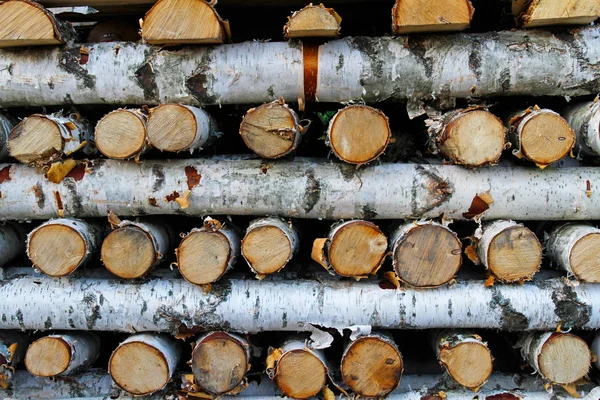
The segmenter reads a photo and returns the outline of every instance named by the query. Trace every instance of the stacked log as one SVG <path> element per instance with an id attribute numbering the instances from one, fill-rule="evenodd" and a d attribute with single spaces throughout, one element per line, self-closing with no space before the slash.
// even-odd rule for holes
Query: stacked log
<path id="1" fill-rule="evenodd" d="M 341 17 L 331 8 L 326 8 L 323 4 L 315 5 L 311 4 L 298 11 L 293 13 L 288 19 L 288 21 L 284 27 L 284 36 L 286 39 L 301 38 L 326 37 L 336 37 L 340 34 L 341 26 Z"/>
<path id="2" fill-rule="evenodd" d="M 146 115 L 141 112 L 141 110 L 119 109 L 109 113 L 100 120 L 97 125 L 94 132 L 96 146 L 100 152 L 109 158 L 120 159 L 138 158 L 147 148 L 147 140 Z"/>
<path id="3" fill-rule="evenodd" d="M 466 29 L 469 25 L 475 11 L 470 0 L 453 0 L 449 2 L 428 1 L 418 0 L 396 0 L 392 13 L 393 24 L 392 27 L 395 34 L 401 34 L 421 32 L 454 31 L 460 31 Z"/>
<path id="4" fill-rule="evenodd" d="M 547 246 L 548 255 L 557 265 L 561 269 L 565 271 L 580 281 L 597 283 L 600 282 L 600 266 L 598 262 L 598 241 L 600 238 L 600 230 L 591 226 L 583 224 L 565 224 L 555 228 L 551 231 Z"/>
<path id="5" fill-rule="evenodd" d="M 95 361 L 99 354 L 100 348 L 100 343 L 97 337 L 89 333 L 80 332 L 76 334 L 55 334 L 46 336 L 39 339 L 30 344 L 25 355 L 25 364 L 28 371 L 35 376 L 47 377 L 66 376 L 74 374 L 85 369 Z"/>

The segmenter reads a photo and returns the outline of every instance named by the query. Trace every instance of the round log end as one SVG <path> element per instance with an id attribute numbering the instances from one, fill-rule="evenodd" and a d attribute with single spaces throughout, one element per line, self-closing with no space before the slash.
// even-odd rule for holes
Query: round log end
<path id="1" fill-rule="evenodd" d="M 147 123 L 147 134 L 149 143 L 154 147 L 162 151 L 177 152 L 188 150 L 193 143 L 196 136 L 198 124 L 192 111 L 179 104 L 164 104 L 156 107 L 150 110 Z"/>
<path id="2" fill-rule="evenodd" d="M 569 256 L 570 265 L 573 273 L 580 281 L 596 283 L 600 282 L 600 264 L 598 260 L 600 259 L 600 233 L 591 233 L 578 240 L 573 247 Z"/>
<path id="3" fill-rule="evenodd" d="M 146 140 L 146 127 L 142 118 L 130 110 L 120 109 L 112 112 L 104 116 L 98 123 L 95 130 L 95 142 L 99 151 L 107 157 L 117 159 L 127 159 L 135 156 L 143 151 Z"/>
<path id="4" fill-rule="evenodd" d="M 505 282 L 516 282 L 531 279 L 535 273 L 539 270 L 542 257 L 542 247 L 537 238 L 529 229 L 523 226 L 517 225 L 506 228 L 503 230 L 492 239 L 488 248 L 488 267 L 491 273 L 499 280 Z"/>
<path id="5" fill-rule="evenodd" d="M 113 231 L 107 235 L 102 244 L 101 251 L 101 258 L 106 268 L 112 273 L 122 278 L 128 279 L 139 278 L 146 274 L 157 261 L 157 250 L 149 234 L 139 227 L 133 226 L 124 226 Z"/>
<path id="6" fill-rule="evenodd" d="M 240 134 L 248 148 L 254 152 L 264 158 L 278 158 L 288 154 L 293 151 L 297 141 L 297 136 L 301 134 L 298 128 L 293 111 L 283 104 L 276 102 L 272 102 L 249 110 L 244 117 L 240 126 Z"/>
<path id="7" fill-rule="evenodd" d="M 298 399 L 306 399 L 317 395 L 322 390 L 326 383 L 327 375 L 327 371 L 324 365 L 320 359 L 309 351 L 299 349 L 286 352 L 278 361 L 275 373 L 275 381 L 278 386 L 285 396 Z"/>
<path id="8" fill-rule="evenodd" d="M 343 276 L 354 277 L 367 275 L 375 272 L 384 260 L 387 250 L 388 242 L 386 237 L 377 226 L 370 222 L 364 221 L 352 221 L 339 227 L 331 238 L 328 250 L 328 255 L 329 263 L 336 273 Z"/>
<path id="9" fill-rule="evenodd" d="M 134 395 L 147 395 L 160 390 L 168 383 L 170 376 L 168 361 L 162 352 L 147 343 L 134 341 L 122 344 L 113 352 L 109 361 L 109 373 L 116 384 L 121 388 Z"/>
<path id="10" fill-rule="evenodd" d="M 341 19 L 333 9 L 326 8 L 322 5 L 314 5 L 310 4 L 299 11 L 294 13 L 289 19 L 288 23 L 284 27 L 284 35 L 286 39 L 313 37 L 334 37 L 338 36 L 340 29 L 340 23 Z"/>
<path id="11" fill-rule="evenodd" d="M 523 126 L 521 132 L 521 149 L 525 157 L 539 165 L 547 165 L 559 160 L 570 152 L 575 142 L 575 134 L 565 119 L 555 113 L 545 112 L 539 112 L 526 122 Z"/>
<path id="12" fill-rule="evenodd" d="M 244 257 L 256 273 L 264 275 L 274 273 L 280 270 L 285 266 L 292 255 L 292 245 L 284 232 L 279 228 L 275 226 L 262 226 L 249 231 L 242 241 L 241 250 Z"/>
<path id="13" fill-rule="evenodd" d="M 460 240 L 446 227 L 434 224 L 415 225 L 394 247 L 392 256 L 395 272 L 402 281 L 412 286 L 419 287 L 434 287 L 448 283 L 454 278 L 462 263 L 462 246 Z"/>
<path id="14" fill-rule="evenodd" d="M 589 348 L 585 341 L 574 335 L 570 334 L 556 333 L 545 342 L 538 357 L 538 362 L 541 373 L 553 383 L 564 384 L 571 384 L 585 377 L 591 366 L 591 353 Z"/>
<path id="15" fill-rule="evenodd" d="M 397 387 L 400 381 L 403 370 L 402 358 L 396 347 L 381 338 L 373 336 L 358 338 L 347 349 L 342 359 L 341 370 L 343 381 L 356 393 L 365 397 L 378 397 L 386 395 Z"/>
<path id="16" fill-rule="evenodd" d="M 192 369 L 196 382 L 204 391 L 214 395 L 219 395 L 224 394 L 238 387 L 242 382 L 247 372 L 248 366 L 248 354 L 242 343 L 227 333 L 221 332 L 215 332 L 205 337 L 195 345 L 192 355 Z"/>
<path id="17" fill-rule="evenodd" d="M 385 150 L 391 138 L 391 132 L 387 117 L 380 111 L 371 107 L 362 105 L 353 105 L 340 110 L 333 118 L 330 124 L 328 133 L 330 146 L 338 158 L 346 162 L 360 165 L 371 161 L 379 157 Z"/>
<path id="18" fill-rule="evenodd" d="M 61 155 L 63 150 L 63 140 L 60 129 L 56 122 L 42 115 L 35 115 L 26 118 L 13 128 L 8 138 L 7 144 L 10 155 L 19 161 L 26 164 L 37 163 L 46 163 Z"/>
<path id="19" fill-rule="evenodd" d="M 63 42 L 56 35 L 53 21 L 40 5 L 31 1 L 13 1 L 9 2 L 4 2 L 0 4 L 0 38 L 0 48 L 5 47 L 37 45 L 43 45 L 58 44 Z"/>
<path id="20" fill-rule="evenodd" d="M 84 239 L 81 234 L 71 227 L 60 224 L 47 224 L 36 229 L 31 235 L 29 239 L 27 252 L 34 267 L 47 275 L 55 277 L 59 277 L 71 274 L 78 268 L 84 259 L 88 250 Z"/>
<path id="21" fill-rule="evenodd" d="M 461 113 L 451 120 L 445 128 L 442 134 L 439 146 L 442 155 L 456 163 L 468 166 L 476 167 L 496 163 L 502 154 L 506 139 L 506 131 L 502 121 L 488 111 L 482 110 L 474 110 Z"/>
<path id="22" fill-rule="evenodd" d="M 65 341 L 58 337 L 44 337 L 32 343 L 28 348 L 25 357 L 25 364 L 26 368 L 31 374 L 42 377 L 51 377 L 59 375 L 67 370 L 71 362 L 71 346 Z"/>
<path id="23" fill-rule="evenodd" d="M 194 231 L 182 240 L 177 251 L 178 264 L 180 272 L 185 279 L 191 283 L 198 285 L 210 284 L 217 281 L 227 270 L 232 251 L 228 240 L 225 235 L 219 232 L 203 231 Z"/>
<path id="24" fill-rule="evenodd" d="M 447 347 L 442 349 L 439 354 L 440 361 L 453 379 L 460 384 L 468 388 L 475 389 L 479 387 L 485 383 L 491 374 L 493 369 L 493 360 L 489 350 L 484 344 L 473 342 L 464 342 L 452 347 Z"/>

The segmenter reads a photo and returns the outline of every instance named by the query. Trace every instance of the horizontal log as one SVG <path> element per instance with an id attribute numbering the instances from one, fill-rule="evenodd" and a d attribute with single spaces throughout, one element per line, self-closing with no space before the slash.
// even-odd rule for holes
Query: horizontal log
<path id="1" fill-rule="evenodd" d="M 138 283 L 107 279 L 50 278 L 37 276 L 24 276 L 3 282 L 0 288 L 0 329 L 55 330 L 59 329 L 140 332 L 144 331 L 173 332 L 190 329 L 223 329 L 250 332 L 308 330 L 312 324 L 340 329 L 355 325 L 370 325 L 374 328 L 401 329 L 453 328 L 458 327 L 499 329 L 511 331 L 540 330 L 555 330 L 559 324 L 565 329 L 572 327 L 587 329 L 600 329 L 600 285 L 587 284 L 571 287 L 560 279 L 538 280 L 520 286 L 498 285 L 486 289 L 483 281 L 462 281 L 451 286 L 425 290 L 408 290 L 385 289 L 390 286 L 374 280 L 364 282 L 289 280 L 285 281 L 223 280 L 213 286 L 210 294 L 204 294 L 201 288 L 180 279 L 155 279 Z"/>
<path id="2" fill-rule="evenodd" d="M 241 157 L 143 161 L 139 163 L 113 160 L 94 160 L 59 183 L 51 183 L 36 168 L 15 164 L 0 164 L 0 170 L 8 175 L 0 184 L 0 219 L 45 219 L 57 216 L 60 210 L 67 217 L 104 217 L 111 211 L 120 216 L 155 214 L 206 215 L 221 214 L 244 215 L 278 215 L 283 217 L 336 219 L 345 218 L 384 219 L 417 218 L 436 218 L 445 213 L 446 218 L 464 219 L 482 216 L 486 219 L 511 218 L 517 220 L 600 220 L 600 196 L 594 194 L 600 182 L 600 168 L 561 168 L 541 171 L 535 168 L 499 167 L 472 171 L 456 166 L 440 166 L 413 164 L 388 164 L 368 166 L 362 169 L 322 160 L 296 158 L 290 161 L 273 162 L 267 169 L 261 161 Z"/>
<path id="3" fill-rule="evenodd" d="M 7 107 L 69 104 L 156 104 L 166 102 L 207 105 L 261 103 L 282 97 L 288 102 L 314 98 L 322 102 L 338 102 L 361 98 L 368 102 L 391 100 L 480 97 L 512 95 L 561 96 L 591 95 L 600 92 L 600 53 L 597 46 L 600 28 L 594 25 L 571 33 L 554 33 L 543 31 L 533 31 L 525 35 L 520 32 L 498 32 L 415 37 L 349 38 L 331 41 L 316 49 L 314 45 L 304 48 L 297 42 L 251 42 L 213 47 L 185 47 L 176 51 L 139 43 L 102 43 L 86 45 L 87 57 L 81 57 L 81 46 L 19 51 L 0 51 L 0 105 Z M 453 59 L 452 68 L 448 68 L 447 59 Z"/>

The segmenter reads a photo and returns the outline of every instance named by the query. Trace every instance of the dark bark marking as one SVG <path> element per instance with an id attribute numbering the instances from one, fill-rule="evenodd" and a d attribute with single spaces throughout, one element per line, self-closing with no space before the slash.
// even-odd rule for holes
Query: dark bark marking
<path id="1" fill-rule="evenodd" d="M 198 100 L 201 105 L 210 105 L 218 103 L 218 97 L 214 95 L 209 95 L 207 88 L 211 86 L 214 76 L 209 71 L 211 70 L 210 65 L 212 61 L 211 49 L 207 49 L 202 56 L 200 63 L 195 73 L 186 80 L 186 87 L 190 93 Z"/>
<path id="2" fill-rule="evenodd" d="M 98 320 L 102 318 L 100 314 L 100 305 L 96 303 L 96 296 L 92 294 L 86 294 L 83 299 L 83 301 L 89 308 L 89 315 L 87 312 L 85 316 L 87 329 L 91 330 L 95 327 Z"/>
<path id="3" fill-rule="evenodd" d="M 340 54 L 338 59 L 338 63 L 336 67 L 336 71 L 338 71 L 342 69 L 344 65 L 344 55 L 342 54 Z"/>
<path id="4" fill-rule="evenodd" d="M 499 82 L 500 85 L 503 93 L 505 93 L 509 91 L 511 87 L 511 76 L 510 69 L 506 68 L 501 71 Z"/>
<path id="5" fill-rule="evenodd" d="M 143 90 L 144 98 L 145 100 L 154 101 L 159 101 L 158 87 L 156 83 L 156 76 L 150 62 L 147 62 L 139 68 L 135 73 L 136 82 Z"/>
<path id="6" fill-rule="evenodd" d="M 496 287 L 492 287 L 492 299 L 489 306 L 493 309 L 499 308 L 501 312 L 501 329 L 509 331 L 518 331 L 527 330 L 529 325 L 528 318 L 523 314 L 515 310 L 509 300 L 504 297 Z"/>
<path id="7" fill-rule="evenodd" d="M 303 208 L 306 214 L 310 213 L 318 202 L 320 198 L 321 190 L 321 186 L 319 180 L 315 178 L 313 169 L 308 169 L 305 175 L 307 179 L 305 190 L 305 195 L 304 204 Z"/>
<path id="8" fill-rule="evenodd" d="M 152 172 L 155 176 L 155 180 L 153 186 L 153 191 L 156 192 L 160 190 L 163 186 L 165 181 L 165 176 L 163 167 L 159 164 L 154 164 L 152 167 Z"/>
<path id="9" fill-rule="evenodd" d="M 554 313 L 560 318 L 562 328 L 566 330 L 573 328 L 581 328 L 589 322 L 591 311 L 591 306 L 581 302 L 579 300 L 576 293 L 572 287 L 565 285 L 561 291 L 555 290 L 552 294 L 552 299 L 555 305 Z"/>
<path id="10" fill-rule="evenodd" d="M 471 45 L 471 52 L 469 58 L 468 64 L 470 69 L 474 74 L 478 82 L 481 76 L 481 48 L 482 48 L 480 40 L 474 40 Z"/>
<path id="11" fill-rule="evenodd" d="M 49 316 L 45 322 L 44 321 L 44 326 L 46 330 L 48 330 L 52 328 L 52 322 L 50 317 Z"/>
<path id="12" fill-rule="evenodd" d="M 374 219 L 376 218 L 378 214 L 375 209 L 372 205 L 367 204 L 362 207 L 362 218 L 367 219 Z"/>
<path id="13" fill-rule="evenodd" d="M 43 209 L 45 206 L 45 196 L 41 183 L 37 183 L 36 185 L 32 187 L 36 200 L 37 204 L 40 209 Z"/>
<path id="14" fill-rule="evenodd" d="M 24 330 L 25 328 L 23 316 L 21 309 L 18 309 L 15 314 L 18 321 L 20 327 Z"/>
<path id="15" fill-rule="evenodd" d="M 81 84 L 86 88 L 91 90 L 95 89 L 96 79 L 94 75 L 89 74 L 87 70 L 80 65 L 80 47 L 65 49 L 60 56 L 59 65 L 60 68 L 74 75 Z"/>
<path id="16" fill-rule="evenodd" d="M 148 197 L 149 204 L 153 207 L 159 207 L 157 203 L 157 202 L 156 198 L 155 198 L 151 196 Z"/>
<path id="17" fill-rule="evenodd" d="M 428 212 L 434 209 L 447 201 L 451 198 L 453 192 L 453 188 L 451 184 L 435 174 L 434 170 L 429 170 L 418 164 L 415 168 L 417 172 L 413 180 L 413 184 L 411 190 L 411 206 L 413 217 L 419 217 Z M 426 205 L 422 207 L 418 207 L 418 202 L 423 196 L 427 197 L 428 201 Z M 419 184 L 422 180 L 418 176 L 423 176 L 425 181 L 424 185 Z"/>
<path id="18" fill-rule="evenodd" d="M 518 400 L 522 398 L 520 397 L 508 392 L 504 393 L 501 393 L 493 395 L 486 396 L 485 400 Z"/>
<path id="19" fill-rule="evenodd" d="M 70 208 L 72 208 L 71 213 L 74 217 L 82 214 L 83 206 L 80 198 L 78 193 L 75 181 L 71 180 L 64 180 L 63 182 L 64 186 L 68 189 L 71 195 L 72 204 L 69 204 Z"/>
<path id="20" fill-rule="evenodd" d="M 426 73 L 427 77 L 431 77 L 433 73 L 433 61 L 430 57 L 426 57 L 427 47 L 426 43 L 424 39 L 419 39 L 409 36 L 407 40 L 406 45 L 415 56 L 420 60 L 421 60 Z"/>
<path id="21" fill-rule="evenodd" d="M 180 197 L 180 195 L 177 191 L 173 191 L 173 192 L 165 197 L 165 200 L 168 202 L 172 202 L 176 200 L 176 199 Z"/>
<path id="22" fill-rule="evenodd" d="M 59 215 L 64 211 L 63 205 L 60 193 L 58 191 L 54 191 L 54 195 L 57 206 L 57 210 Z"/>
<path id="23" fill-rule="evenodd" d="M 0 184 L 6 181 L 10 181 L 11 179 L 10 173 L 11 171 L 11 167 L 10 165 L 5 167 L 0 170 Z"/>
<path id="24" fill-rule="evenodd" d="M 202 177 L 202 175 L 198 173 L 197 169 L 195 167 L 191 166 L 186 166 L 185 168 L 185 172 L 187 179 L 187 181 L 188 189 L 191 190 L 195 187 L 199 185 Z"/>

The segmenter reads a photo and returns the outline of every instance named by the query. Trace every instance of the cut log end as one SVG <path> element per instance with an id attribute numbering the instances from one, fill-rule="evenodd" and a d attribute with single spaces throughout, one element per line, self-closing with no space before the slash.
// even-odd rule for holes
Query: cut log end
<path id="1" fill-rule="evenodd" d="M 376 272 L 385 258 L 388 243 L 386 237 L 376 225 L 366 221 L 350 221 L 337 228 L 329 241 L 328 254 L 329 263 L 336 273 L 343 276 L 354 277 L 358 277 L 368 275 Z"/>
<path id="2" fill-rule="evenodd" d="M 147 43 L 154 44 L 222 44 L 227 40 L 228 35 L 226 23 L 222 21 L 212 6 L 205 1 L 199 0 L 160 0 L 151 8 L 145 16 L 142 27 L 142 37 Z"/>
<path id="3" fill-rule="evenodd" d="M 0 3 L 0 48 L 21 46 L 52 45 L 64 43 L 65 40 L 58 31 L 54 21 L 52 15 L 41 6 L 33 1 L 12 0 Z"/>
<path id="4" fill-rule="evenodd" d="M 439 354 L 440 363 L 445 367 L 451 377 L 457 382 L 465 387 L 474 389 L 478 388 L 485 383 L 491 374 L 493 369 L 493 360 L 490 351 L 484 344 L 475 342 L 462 342 L 455 346 L 444 347 Z"/>
<path id="5" fill-rule="evenodd" d="M 385 150 L 391 138 L 391 132 L 387 117 L 380 111 L 368 106 L 360 105 L 353 105 L 340 110 L 332 119 L 329 126 L 328 133 L 329 143 L 335 155 L 341 160 L 349 163 L 361 165 L 369 162 L 379 157 Z"/>
<path id="6" fill-rule="evenodd" d="M 574 335 L 557 333 L 550 337 L 544 344 L 538 357 L 538 362 L 541 374 L 552 382 L 560 384 L 571 384 L 585 377 L 591 366 L 591 355 L 590 350 L 585 341 Z"/>
<path id="7" fill-rule="evenodd" d="M 292 255 L 292 245 L 284 232 L 279 228 L 275 226 L 262 226 L 249 231 L 242 241 L 241 250 L 244 257 L 256 273 L 264 275 L 274 273 L 282 269 L 290 259 Z"/>
<path id="8" fill-rule="evenodd" d="M 249 110 L 244 117 L 240 126 L 240 135 L 249 149 L 264 158 L 278 158 L 288 154 L 293 151 L 299 140 L 299 137 L 302 133 L 298 124 L 298 119 L 294 111 L 285 105 L 276 101 Z"/>
<path id="9" fill-rule="evenodd" d="M 356 393 L 365 397 L 376 397 L 385 396 L 397 387 L 400 381 L 403 370 L 403 364 L 401 356 L 397 348 L 387 341 L 375 336 L 360 337 L 349 345 L 342 359 L 341 370 L 343 381 Z"/>
<path id="10" fill-rule="evenodd" d="M 442 155 L 453 162 L 458 164 L 475 167 L 496 163 L 499 159 L 505 146 L 506 136 L 506 131 L 501 120 L 486 110 L 474 110 L 467 112 L 461 112 L 449 121 L 438 140 L 438 146 Z"/>
<path id="11" fill-rule="evenodd" d="M 150 235 L 140 228 L 135 226 L 124 226 L 113 231 L 104 239 L 101 249 L 101 258 L 106 268 L 112 273 L 122 278 L 128 279 L 139 278 L 146 274 L 156 262 L 157 256 L 157 251 Z"/>
<path id="12" fill-rule="evenodd" d="M 325 8 L 322 4 L 315 6 L 311 4 L 301 10 L 293 14 L 284 28 L 284 35 L 286 39 L 312 37 L 336 37 L 339 35 L 341 27 L 340 28 L 341 18 L 332 8 Z"/>
<path id="13" fill-rule="evenodd" d="M 164 104 L 150 110 L 147 125 L 147 134 L 149 143 L 154 147 L 162 151 L 177 152 L 189 149 L 192 145 L 196 136 L 198 125 L 193 112 L 184 106 L 177 104 Z"/>
<path id="14" fill-rule="evenodd" d="M 191 283 L 198 285 L 209 284 L 215 282 L 227 271 L 228 265 L 232 252 L 229 241 L 225 235 L 219 232 L 203 231 L 193 231 L 182 241 L 177 251 L 178 264 L 180 272 L 185 279 Z"/>
<path id="15" fill-rule="evenodd" d="M 434 287 L 448 283 L 454 278 L 462 263 L 461 251 L 462 245 L 458 238 L 447 227 L 437 224 L 423 224 L 412 227 L 394 244 L 392 257 L 395 272 L 402 281 L 412 286 L 419 287 Z"/>
<path id="16" fill-rule="evenodd" d="M 153 346 L 143 342 L 130 342 L 121 344 L 113 353 L 109 362 L 109 371 L 112 378 L 118 386 L 130 393 L 136 395 L 145 395 L 150 394 L 162 389 L 170 379 L 170 374 L 168 362 L 163 353 Z"/>
<path id="17" fill-rule="evenodd" d="M 223 332 L 216 332 L 206 336 L 197 343 L 192 354 L 192 369 L 196 382 L 204 391 L 217 396 L 231 391 L 238 387 L 242 382 L 248 370 L 248 354 L 244 344 L 231 335 Z"/>
<path id="18" fill-rule="evenodd" d="M 560 115 L 542 110 L 541 112 L 534 111 L 535 114 L 526 122 L 521 126 L 520 143 L 521 149 L 523 156 L 539 165 L 544 166 L 559 160 L 568 154 L 571 150 L 575 141 L 575 134 L 569 125 Z"/>
<path id="19" fill-rule="evenodd" d="M 79 232 L 71 227 L 60 224 L 46 224 L 36 229 L 29 237 L 27 252 L 33 266 L 49 276 L 58 277 L 69 275 L 77 269 L 85 258 L 88 251 L 86 243 L 84 239 Z"/>
<path id="20" fill-rule="evenodd" d="M 531 279 L 535 273 L 539 270 L 542 257 L 542 247 L 537 238 L 528 228 L 520 225 L 516 225 L 507 228 L 498 233 L 491 241 L 487 251 L 488 268 L 493 275 L 502 282 L 517 282 Z"/>
<path id="21" fill-rule="evenodd" d="M 393 25 L 392 27 L 395 34 L 401 34 L 423 32 L 456 31 L 461 31 L 467 28 L 471 21 L 474 10 L 469 0 L 435 0 L 431 1 L 413 0 L 396 0 L 392 13 Z"/>
<path id="22" fill-rule="evenodd" d="M 146 128 L 144 118 L 135 111 L 123 109 L 119 109 L 112 112 L 103 117 L 98 123 L 95 130 L 95 140 L 97 148 L 101 153 L 110 158 L 121 159 L 128 159 L 140 154 L 144 150 L 146 139 Z"/>
<path id="23" fill-rule="evenodd" d="M 562 25 L 583 25 L 591 23 L 600 16 L 600 4 L 595 0 L 537 0 L 539 1 L 528 2 L 521 1 L 517 3 L 521 6 L 513 6 L 513 12 L 517 18 L 518 25 L 525 28 L 533 28 L 545 26 Z"/>
<path id="24" fill-rule="evenodd" d="M 44 337 L 30 344 L 27 350 L 25 357 L 25 364 L 26 368 L 31 374 L 42 377 L 53 377 L 61 374 L 67 370 L 71 362 L 72 353 L 70 345 L 64 340 L 59 337 Z"/>
<path id="25" fill-rule="evenodd" d="M 309 351 L 300 349 L 287 352 L 281 357 L 277 363 L 274 380 L 285 396 L 298 399 L 306 399 L 317 395 L 326 386 L 327 372 L 326 368 L 321 360 Z"/>
<path id="26" fill-rule="evenodd" d="M 591 282 L 596 283 L 600 282 L 600 264 L 598 261 L 600 257 L 600 233 L 593 233 L 585 236 L 578 240 L 573 247 L 569 256 L 571 270 L 578 279 L 585 282 Z"/>
<path id="27" fill-rule="evenodd" d="M 63 140 L 60 129 L 56 122 L 41 115 L 33 115 L 25 119 L 13 128 L 9 136 L 7 144 L 10 155 L 19 161 L 26 164 L 41 163 L 46 163 L 61 155 L 63 150 Z"/>

